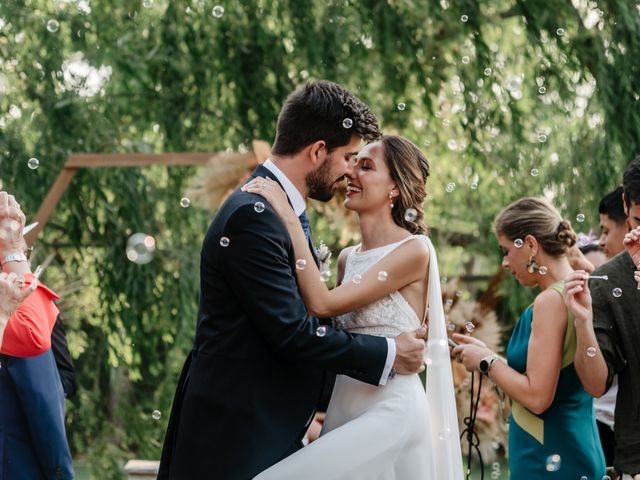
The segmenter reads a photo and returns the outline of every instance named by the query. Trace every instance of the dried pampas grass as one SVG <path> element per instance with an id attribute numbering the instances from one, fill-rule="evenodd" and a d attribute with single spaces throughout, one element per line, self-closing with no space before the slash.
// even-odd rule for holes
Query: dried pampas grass
<path id="1" fill-rule="evenodd" d="M 253 150 L 249 152 L 222 152 L 213 156 L 205 167 L 201 168 L 190 182 L 185 195 L 194 203 L 202 208 L 215 211 L 231 192 L 247 179 L 255 167 L 266 160 L 270 153 L 269 143 L 255 139 L 252 143 Z"/>

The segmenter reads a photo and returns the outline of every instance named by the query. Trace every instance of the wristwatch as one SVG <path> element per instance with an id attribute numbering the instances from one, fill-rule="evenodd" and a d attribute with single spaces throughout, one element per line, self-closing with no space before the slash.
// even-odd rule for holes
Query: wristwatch
<path id="1" fill-rule="evenodd" d="M 12 253 L 3 257 L 0 261 L 0 266 L 4 266 L 6 263 L 15 262 L 27 262 L 28 260 L 25 254 L 23 253 Z"/>
<path id="2" fill-rule="evenodd" d="M 499 360 L 499 356 L 495 354 L 491 354 L 481 359 L 479 363 L 479 371 L 483 374 L 488 375 L 494 363 Z"/>

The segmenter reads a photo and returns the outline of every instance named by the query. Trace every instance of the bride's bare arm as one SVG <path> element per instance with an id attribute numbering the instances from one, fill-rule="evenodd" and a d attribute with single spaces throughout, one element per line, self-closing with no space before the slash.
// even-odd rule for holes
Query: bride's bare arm
<path id="1" fill-rule="evenodd" d="M 285 194 L 276 183 L 267 179 L 257 178 L 243 187 L 244 191 L 260 194 L 271 204 L 283 221 L 291 236 L 296 257 L 296 263 L 299 267 L 296 272 L 299 286 L 306 306 L 310 314 L 321 317 L 329 317 L 349 312 L 372 303 L 401 288 L 425 277 L 428 270 L 429 250 L 425 243 L 418 239 L 409 240 L 390 253 L 364 273 L 358 280 L 341 284 L 332 290 L 328 289 L 313 258 L 298 218 L 288 202 Z"/>

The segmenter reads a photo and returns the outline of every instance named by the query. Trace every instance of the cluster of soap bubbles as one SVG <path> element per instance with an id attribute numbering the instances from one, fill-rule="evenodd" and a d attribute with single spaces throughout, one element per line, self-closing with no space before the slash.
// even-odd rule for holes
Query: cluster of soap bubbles
<path id="1" fill-rule="evenodd" d="M 146 264 L 152 261 L 156 247 L 156 242 L 154 237 L 145 233 L 138 232 L 130 236 L 127 242 L 126 249 L 126 256 L 130 261 L 139 265 Z"/>
<path id="2" fill-rule="evenodd" d="M 551 454 L 553 455 L 548 456 L 546 460 L 546 470 L 549 472 L 553 472 L 558 471 L 561 467 L 561 459 L 560 455 L 556 454 Z"/>

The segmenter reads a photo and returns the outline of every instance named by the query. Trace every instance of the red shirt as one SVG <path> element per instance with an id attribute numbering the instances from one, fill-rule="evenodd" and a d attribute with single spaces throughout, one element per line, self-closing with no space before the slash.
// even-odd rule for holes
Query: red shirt
<path id="1" fill-rule="evenodd" d="M 34 292 L 25 299 L 8 321 L 0 349 L 0 353 L 11 356 L 22 357 L 36 356 L 43 353 L 51 348 L 51 333 L 59 312 L 53 301 L 59 298 L 55 293 L 40 283 Z M 26 283 L 25 288 L 29 285 L 34 278 L 34 274 L 24 274 L 24 278 Z"/>

